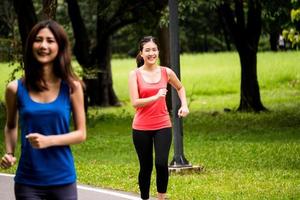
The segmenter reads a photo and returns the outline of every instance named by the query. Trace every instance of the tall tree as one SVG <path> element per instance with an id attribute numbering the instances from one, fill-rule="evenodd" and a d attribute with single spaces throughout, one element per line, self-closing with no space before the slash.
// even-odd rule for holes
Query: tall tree
<path id="1" fill-rule="evenodd" d="M 229 1 L 222 1 L 218 4 L 218 8 L 224 17 L 226 23 L 229 29 L 240 58 L 241 68 L 240 102 L 239 106 L 238 111 L 253 111 L 257 112 L 266 110 L 261 101 L 260 97 L 260 93 L 258 81 L 257 76 L 257 54 L 259 38 L 261 33 L 261 27 L 262 23 L 261 19 L 262 8 L 260 0 L 235 0 Z"/>
<path id="2" fill-rule="evenodd" d="M 119 101 L 113 89 L 112 75 L 111 70 L 111 43 L 112 35 L 118 30 L 130 24 L 138 22 L 150 13 L 153 15 L 159 14 L 159 10 L 153 9 L 161 2 L 158 0 L 153 1 L 139 0 L 135 0 L 123 1 L 119 0 L 113 1 L 107 0 L 97 1 L 97 4 L 91 4 L 96 10 L 96 23 L 95 21 L 96 29 L 95 38 L 91 37 L 87 29 L 83 18 L 80 12 L 80 6 L 76 0 L 67 0 L 68 6 L 68 10 L 72 25 L 75 39 L 74 53 L 78 61 L 86 73 L 91 76 L 86 76 L 85 80 L 87 87 L 87 93 L 89 105 L 108 106 L 114 105 L 119 105 Z M 91 40 L 95 41 L 92 44 Z"/>

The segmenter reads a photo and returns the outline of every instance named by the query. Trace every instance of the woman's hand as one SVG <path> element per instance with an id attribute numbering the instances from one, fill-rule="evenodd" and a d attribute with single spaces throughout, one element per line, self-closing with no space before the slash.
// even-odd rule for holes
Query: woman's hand
<path id="1" fill-rule="evenodd" d="M 159 89 L 159 90 L 156 95 L 158 100 L 160 98 L 162 97 L 165 97 L 167 93 L 168 90 L 166 88 L 163 88 Z"/>
<path id="2" fill-rule="evenodd" d="M 31 145 L 32 145 L 32 147 L 40 149 L 49 147 L 50 145 L 51 147 L 50 139 L 49 137 L 38 133 L 31 133 L 27 135 L 26 136 L 26 137 Z"/>
<path id="3" fill-rule="evenodd" d="M 178 116 L 181 117 L 185 117 L 189 114 L 189 110 L 187 106 L 185 105 L 183 105 L 183 107 L 182 105 L 178 111 Z"/>
<path id="4" fill-rule="evenodd" d="M 9 154 L 6 153 L 2 158 L 0 164 L 1 168 L 7 169 L 13 166 L 16 162 L 16 157 L 13 156 L 15 155 Z"/>

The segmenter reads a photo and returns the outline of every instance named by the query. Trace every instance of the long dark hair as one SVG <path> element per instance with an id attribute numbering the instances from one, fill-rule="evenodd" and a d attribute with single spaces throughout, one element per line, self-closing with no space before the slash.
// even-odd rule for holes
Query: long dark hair
<path id="1" fill-rule="evenodd" d="M 36 59 L 33 54 L 33 49 L 32 51 L 33 44 L 39 31 L 44 28 L 48 28 L 54 36 L 59 48 L 57 56 L 54 61 L 53 66 L 54 74 L 58 77 L 67 82 L 71 89 L 74 88 L 73 80 L 78 80 L 82 85 L 82 83 L 73 71 L 71 64 L 71 52 L 69 42 L 67 35 L 62 26 L 57 23 L 56 21 L 52 20 L 44 20 L 37 23 L 31 30 L 27 38 L 25 51 L 24 62 L 25 80 L 25 84 L 28 90 L 33 90 L 39 92 L 43 91 L 48 89 L 47 85 L 45 81 L 42 76 L 43 70 L 40 63 Z"/>
<path id="2" fill-rule="evenodd" d="M 142 38 L 139 43 L 139 52 L 136 58 L 137 67 L 141 67 L 144 63 L 144 61 L 141 55 L 140 54 L 142 51 L 145 44 L 151 41 L 156 44 L 159 49 L 159 45 L 156 38 L 152 36 L 146 36 Z"/>

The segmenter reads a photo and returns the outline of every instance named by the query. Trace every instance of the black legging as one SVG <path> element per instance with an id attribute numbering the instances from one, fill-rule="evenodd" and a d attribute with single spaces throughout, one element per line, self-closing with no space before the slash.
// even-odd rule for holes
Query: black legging
<path id="1" fill-rule="evenodd" d="M 138 157 L 140 165 L 140 170 L 138 180 L 142 199 L 149 199 L 149 191 L 150 187 L 151 175 L 153 167 L 153 144 L 154 142 L 155 156 L 156 178 L 157 188 L 157 192 L 162 193 L 166 193 L 167 189 L 169 175 L 168 168 L 168 159 L 172 138 L 171 128 L 163 128 L 163 129 L 147 131 L 137 130 L 133 129 L 133 140 Z"/>

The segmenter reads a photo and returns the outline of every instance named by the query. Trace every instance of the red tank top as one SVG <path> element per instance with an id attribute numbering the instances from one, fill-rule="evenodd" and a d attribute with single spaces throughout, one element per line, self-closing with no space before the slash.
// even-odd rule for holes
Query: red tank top
<path id="1" fill-rule="evenodd" d="M 159 98 L 159 99 L 146 105 L 146 106 L 136 108 L 136 113 L 133 121 L 132 128 L 138 130 L 156 130 L 164 128 L 171 127 L 171 123 L 169 114 L 167 109 L 166 102 L 165 98 Z M 144 80 L 141 73 L 138 69 L 136 70 L 137 82 L 139 98 L 146 98 L 153 95 L 157 94 L 158 90 L 162 88 L 166 88 L 168 83 L 168 78 L 167 71 L 165 67 L 161 67 L 161 79 L 156 83 L 149 83 Z"/>

